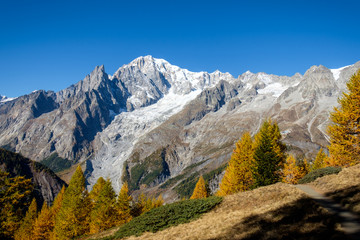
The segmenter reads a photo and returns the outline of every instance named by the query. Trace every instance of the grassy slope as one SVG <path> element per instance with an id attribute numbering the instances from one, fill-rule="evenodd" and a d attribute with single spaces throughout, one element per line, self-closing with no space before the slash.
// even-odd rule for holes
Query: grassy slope
<path id="1" fill-rule="evenodd" d="M 343 169 L 339 174 L 335 175 L 329 175 L 318 179 L 310 184 L 315 187 L 338 202 L 339 202 L 344 206 L 354 212 L 360 215 L 360 164 L 352 167 Z"/>
<path id="2" fill-rule="evenodd" d="M 236 239 L 287 239 L 291 238 L 300 239 L 346 239 L 343 233 L 338 229 L 339 227 L 335 218 L 325 210 L 317 205 L 299 190 L 292 186 L 280 183 L 274 185 L 260 188 L 248 192 L 240 193 L 225 197 L 224 201 L 214 210 L 206 214 L 201 218 L 190 223 L 177 226 L 155 233 L 146 233 L 139 237 L 131 237 L 126 239 Z"/>
<path id="3" fill-rule="evenodd" d="M 317 205 L 302 192 L 293 186 L 280 183 L 277 184 L 253 190 L 248 192 L 240 193 L 225 197 L 222 203 L 212 211 L 202 216 L 201 218 L 190 223 L 180 225 L 155 233 L 146 233 L 139 237 L 132 237 L 126 238 L 131 240 L 140 239 L 258 239 L 342 239 L 346 239 L 337 223 L 337 219 L 330 214 L 325 210 Z M 325 176 L 314 181 L 311 185 L 333 197 L 355 212 L 360 213 L 360 165 L 344 169 L 337 175 L 333 175 Z M 111 232 L 103 233 L 101 237 L 111 235 L 117 230 L 113 229 Z"/>

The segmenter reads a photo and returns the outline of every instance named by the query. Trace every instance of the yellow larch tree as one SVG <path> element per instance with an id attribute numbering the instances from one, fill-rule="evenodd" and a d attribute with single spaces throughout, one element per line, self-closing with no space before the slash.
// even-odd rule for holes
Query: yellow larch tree
<path id="1" fill-rule="evenodd" d="M 330 137 L 330 143 L 329 150 L 330 156 L 329 161 L 329 165 L 333 166 L 348 167 L 360 163 L 360 92 L 360 70 L 352 76 L 347 84 L 347 90 L 338 101 L 340 105 L 339 107 L 335 107 L 333 112 L 331 113 L 330 120 L 334 123 L 328 127 L 328 133 Z"/>
<path id="2" fill-rule="evenodd" d="M 327 154 L 326 154 L 322 148 L 321 147 L 317 154 L 315 159 L 311 167 L 311 171 L 318 169 L 323 168 L 327 166 L 328 158 Z"/>
<path id="3" fill-rule="evenodd" d="M 33 231 L 33 239 L 36 240 L 43 240 L 50 239 L 51 232 L 53 229 L 53 222 L 51 213 L 49 208 L 46 202 L 44 202 L 41 211 L 35 221 Z"/>
<path id="4" fill-rule="evenodd" d="M 0 239 L 11 239 L 20 226 L 21 221 L 24 217 L 24 211 L 29 208 L 30 199 L 33 188 L 31 183 L 31 179 L 26 179 L 22 176 L 15 177 L 13 178 L 9 177 L 9 173 L 0 170 Z"/>
<path id="5" fill-rule="evenodd" d="M 64 185 L 63 186 L 62 188 L 55 198 L 52 205 L 50 209 L 51 217 L 51 225 L 49 239 L 51 240 L 55 240 L 56 238 L 54 233 L 55 221 L 58 213 L 61 207 L 64 195 L 66 189 Z"/>
<path id="6" fill-rule="evenodd" d="M 116 205 L 117 217 L 117 225 L 120 225 L 130 221 L 132 219 L 131 212 L 131 204 L 132 198 L 128 193 L 128 185 L 126 181 L 122 186 L 122 187 L 119 193 Z"/>
<path id="7" fill-rule="evenodd" d="M 205 181 L 203 177 L 201 175 L 197 183 L 196 184 L 195 188 L 191 197 L 189 198 L 192 199 L 198 199 L 205 198 L 209 196 Z"/>
<path id="8" fill-rule="evenodd" d="M 15 240 L 31 240 L 34 238 L 33 235 L 34 224 L 37 216 L 37 203 L 35 197 L 32 201 L 26 214 L 20 225 L 19 229 L 15 232 L 14 237 Z"/>
<path id="9" fill-rule="evenodd" d="M 90 218 L 89 214 L 91 210 L 91 204 L 89 199 L 88 194 L 85 188 L 85 180 L 82 169 L 79 165 L 75 172 L 70 181 L 69 185 L 65 191 L 62 203 L 56 218 L 54 230 L 55 238 L 60 240 L 73 238 L 84 234 L 89 232 L 89 222 Z"/>
<path id="10" fill-rule="evenodd" d="M 110 228 L 116 225 L 117 223 L 116 195 L 114 191 L 110 180 L 108 179 L 100 190 L 97 197 L 92 210 L 90 214 L 90 232 L 91 234 L 100 232 Z"/>
<path id="11" fill-rule="evenodd" d="M 252 170 L 254 162 L 253 153 L 254 155 L 254 146 L 253 141 L 249 133 L 245 133 L 239 141 L 235 144 L 236 148 L 234 150 L 225 172 L 224 176 L 220 184 L 220 188 L 216 195 L 223 196 L 241 191 L 245 191 L 250 189 L 253 184 Z"/>
<path id="12" fill-rule="evenodd" d="M 289 155 L 286 160 L 284 164 L 284 167 L 282 173 L 282 181 L 285 183 L 291 184 L 295 184 L 302 178 L 306 175 L 308 171 L 307 168 L 307 164 L 306 160 L 304 160 L 298 165 L 296 164 L 296 160 L 293 155 Z"/>

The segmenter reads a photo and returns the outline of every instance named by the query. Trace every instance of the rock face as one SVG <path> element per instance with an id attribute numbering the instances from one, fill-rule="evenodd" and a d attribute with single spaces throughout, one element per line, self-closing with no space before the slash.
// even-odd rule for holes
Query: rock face
<path id="1" fill-rule="evenodd" d="M 60 191 L 63 185 L 66 185 L 53 171 L 41 164 L 23 157 L 20 155 L 0 148 L 0 170 L 10 173 L 10 177 L 21 176 L 25 176 L 26 179 L 31 179 L 34 187 L 34 191 L 33 192 L 34 196 L 37 200 L 38 205 L 41 206 L 45 200 L 49 206 L 53 201 L 56 196 Z"/>
<path id="2" fill-rule="evenodd" d="M 328 69 L 323 66 L 313 66 L 304 75 L 296 74 L 292 77 L 246 72 L 236 79 L 228 73 L 214 72 L 192 72 L 172 65 L 166 61 L 147 56 L 138 58 L 128 64 L 121 67 L 111 76 L 107 75 L 103 66 L 97 67 L 83 80 L 57 93 L 52 92 L 38 91 L 0 104 L 0 146 L 13 150 L 38 161 L 48 158 L 55 154 L 65 161 L 72 164 L 86 161 L 88 182 L 93 185 L 99 176 L 111 179 L 116 190 L 119 190 L 124 180 L 129 181 L 133 191 L 138 189 L 165 192 L 164 197 L 171 200 L 176 198 L 177 189 L 183 189 L 184 179 L 212 172 L 212 188 L 216 190 L 216 180 L 222 175 L 220 170 L 229 159 L 235 142 L 246 130 L 254 135 L 265 118 L 270 117 L 278 122 L 285 141 L 293 153 L 310 157 L 321 147 L 328 144 L 326 132 L 329 114 L 352 74 L 360 67 L 360 62 L 340 69 Z"/>

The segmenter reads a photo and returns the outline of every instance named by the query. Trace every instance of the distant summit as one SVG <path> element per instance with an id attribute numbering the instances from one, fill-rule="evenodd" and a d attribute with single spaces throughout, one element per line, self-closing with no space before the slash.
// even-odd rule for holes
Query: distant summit
<path id="1" fill-rule="evenodd" d="M 213 174 L 209 184 L 214 191 L 221 176 L 221 168 L 229 159 L 235 142 L 245 131 L 256 132 L 264 118 L 270 117 L 278 123 L 283 134 L 283 141 L 288 144 L 291 152 L 298 155 L 306 154 L 310 159 L 319 147 L 327 145 L 326 129 L 329 112 L 337 103 L 337 98 L 345 89 L 347 80 L 360 67 L 360 63 L 337 69 L 329 69 L 324 66 L 313 66 L 304 75 L 280 76 L 264 73 L 252 73 L 248 71 L 237 77 L 218 71 L 210 72 L 192 72 L 151 56 L 143 56 L 135 59 L 128 64 L 123 65 L 112 75 L 107 74 L 104 66 L 98 66 L 82 80 L 58 92 L 40 90 L 17 98 L 9 102 L 4 99 L 0 105 L 0 145 L 37 161 L 43 161 L 55 169 L 62 169 L 78 163 L 86 165 L 86 177 L 91 186 L 98 177 L 110 178 L 116 190 L 120 189 L 122 182 L 126 180 L 134 191 L 149 187 L 149 191 L 164 192 L 164 198 L 177 199 L 177 189 L 183 189 L 190 185 L 181 182 L 193 175 L 205 174 L 213 170 L 218 174 Z"/>

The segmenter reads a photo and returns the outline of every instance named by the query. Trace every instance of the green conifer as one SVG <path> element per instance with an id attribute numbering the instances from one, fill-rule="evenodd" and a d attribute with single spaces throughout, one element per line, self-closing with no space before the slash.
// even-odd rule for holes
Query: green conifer
<path id="1" fill-rule="evenodd" d="M 278 126 L 275 122 L 274 124 L 270 119 L 264 122 L 259 132 L 255 137 L 256 141 L 256 147 L 254 153 L 254 159 L 253 176 L 255 181 L 254 183 L 254 187 L 264 186 L 272 184 L 278 182 L 281 178 L 281 170 L 283 166 L 285 159 L 285 151 L 286 147 L 281 141 L 281 136 L 280 131 Z"/>

